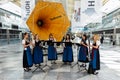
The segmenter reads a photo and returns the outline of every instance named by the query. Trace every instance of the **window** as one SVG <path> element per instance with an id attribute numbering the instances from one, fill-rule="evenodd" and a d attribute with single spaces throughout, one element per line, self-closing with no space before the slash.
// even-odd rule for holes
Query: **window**
<path id="1" fill-rule="evenodd" d="M 18 25 L 12 25 L 12 29 L 18 29 Z"/>

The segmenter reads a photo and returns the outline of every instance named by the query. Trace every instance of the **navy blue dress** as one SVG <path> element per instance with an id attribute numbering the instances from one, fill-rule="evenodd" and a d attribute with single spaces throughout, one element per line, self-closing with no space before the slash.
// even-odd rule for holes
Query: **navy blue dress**
<path id="1" fill-rule="evenodd" d="M 32 56 L 30 47 L 28 46 L 25 50 L 24 48 L 23 55 L 23 68 L 31 67 L 33 64 Z M 30 43 L 26 41 L 25 44 L 26 45 L 28 45 Z"/>
<path id="2" fill-rule="evenodd" d="M 33 60 L 34 64 L 39 64 L 43 62 L 43 54 L 42 47 L 40 45 L 41 41 L 35 41 L 35 47 L 33 49 Z"/>
<path id="3" fill-rule="evenodd" d="M 93 73 L 97 70 L 100 70 L 100 60 L 99 47 L 98 49 L 94 48 L 92 48 L 91 59 L 90 63 L 89 64 L 88 73 L 91 74 L 95 74 Z M 92 44 L 95 46 L 96 46 L 96 43 Z"/>
<path id="4" fill-rule="evenodd" d="M 55 46 L 54 48 L 54 43 L 51 42 L 48 47 L 48 60 L 57 60 L 57 52 Z"/>
<path id="5" fill-rule="evenodd" d="M 78 61 L 83 62 L 88 62 L 89 61 L 87 55 L 88 57 L 88 47 L 87 47 L 83 45 L 81 45 L 80 48 L 78 57 Z M 86 41 L 84 40 L 81 41 L 86 45 L 87 45 Z"/>
<path id="6" fill-rule="evenodd" d="M 63 62 L 73 62 L 73 54 L 72 45 L 68 42 L 69 43 L 65 43 L 65 47 L 63 53 Z"/>

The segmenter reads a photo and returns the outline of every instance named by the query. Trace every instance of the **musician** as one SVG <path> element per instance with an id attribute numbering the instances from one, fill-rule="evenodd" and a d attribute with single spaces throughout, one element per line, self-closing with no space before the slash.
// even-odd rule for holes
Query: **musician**
<path id="1" fill-rule="evenodd" d="M 57 54 L 55 46 L 54 48 L 54 43 L 51 43 L 55 41 L 56 41 L 52 34 L 49 34 L 49 39 L 50 43 L 48 47 L 48 60 L 51 60 L 51 64 L 56 64 L 55 60 L 57 60 Z"/>
<path id="2" fill-rule="evenodd" d="M 69 63 L 73 62 L 73 52 L 71 42 L 70 36 L 71 35 L 67 34 L 64 42 L 66 42 L 65 45 L 63 53 L 63 62 L 66 62 L 64 63 L 69 62 Z"/>
<path id="3" fill-rule="evenodd" d="M 92 49 L 91 58 L 91 60 L 89 64 L 88 73 L 91 74 L 96 74 L 94 75 L 98 74 L 97 70 L 100 70 L 100 60 L 99 47 L 100 46 L 99 35 L 98 36 L 97 34 L 93 36 L 93 45 L 91 45 Z"/>
<path id="4" fill-rule="evenodd" d="M 34 46 L 33 51 L 33 60 L 34 64 L 39 64 L 43 62 L 43 54 L 41 42 L 39 38 L 38 34 L 35 34 L 34 39 L 32 42 L 33 42 L 33 48 Z"/>
<path id="5" fill-rule="evenodd" d="M 87 38 L 86 34 L 83 34 L 82 37 L 82 39 L 80 43 L 81 44 L 78 57 L 78 61 L 83 62 L 84 62 L 82 65 L 84 66 L 86 64 L 83 64 L 89 61 L 88 60 L 88 49 Z"/>
<path id="6" fill-rule="evenodd" d="M 27 72 L 32 69 L 28 68 L 31 67 L 32 67 L 33 62 L 32 61 L 32 56 L 30 46 L 31 45 L 28 39 L 28 33 L 24 33 L 24 39 L 22 40 L 22 44 L 24 49 L 23 54 L 23 65 L 24 71 L 28 71 Z"/>

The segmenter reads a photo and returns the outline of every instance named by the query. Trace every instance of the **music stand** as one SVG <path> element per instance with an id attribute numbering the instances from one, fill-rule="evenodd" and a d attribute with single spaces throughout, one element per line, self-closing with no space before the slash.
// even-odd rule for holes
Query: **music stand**
<path id="1" fill-rule="evenodd" d="M 35 70 L 32 71 L 32 73 L 33 73 L 39 69 L 44 72 L 46 71 L 43 70 L 44 66 L 42 69 L 41 64 L 38 64 L 40 65 L 36 66 Z M 43 46 L 42 48 L 43 44 L 41 40 L 40 45 L 43 50 Z"/>
<path id="2" fill-rule="evenodd" d="M 54 42 L 50 41 L 49 40 L 48 45 L 53 46 L 56 48 L 58 46 L 60 46 L 61 42 Z M 53 60 L 55 62 L 52 63 L 52 61 L 51 59 L 51 64 L 52 64 L 56 64 L 56 62 L 55 61 L 57 60 Z M 57 51 L 56 50 L 56 52 L 57 52 Z"/>
<path id="3" fill-rule="evenodd" d="M 61 46 L 59 45 L 63 42 L 52 42 L 54 43 L 54 47 L 59 46 Z"/>
<path id="4" fill-rule="evenodd" d="M 46 59 L 45 64 L 43 68 L 47 67 L 51 69 L 52 69 L 51 66 L 50 67 L 47 63 L 48 61 L 47 54 L 48 56 L 47 52 L 48 46 L 49 45 L 51 41 L 47 40 L 48 41 L 44 41 L 43 45 L 43 49 L 45 53 L 44 56 L 46 56 Z"/>
<path id="5" fill-rule="evenodd" d="M 78 69 L 80 65 L 78 60 L 79 52 L 79 48 L 80 44 L 78 43 L 73 43 L 76 44 L 77 48 L 77 62 L 73 65 L 70 67 L 72 68 L 76 66 L 77 65 L 78 65 Z M 79 68 L 79 70 L 80 70 L 80 69 Z"/>
<path id="6" fill-rule="evenodd" d="M 62 42 L 53 42 L 54 46 L 56 49 L 57 55 L 64 53 L 62 52 L 63 53 L 58 53 L 57 51 L 57 47 L 61 45 Z M 56 64 L 56 63 L 57 62 L 53 63 Z"/>
<path id="7" fill-rule="evenodd" d="M 90 61 L 90 52 L 91 54 L 90 49 L 90 36 L 88 36 L 88 45 L 89 43 L 88 50 L 88 61 Z M 84 67 L 84 69 L 82 69 L 87 71 L 86 66 L 87 66 L 85 62 L 85 66 L 80 65 L 82 66 L 79 67 Z M 81 71 L 82 71 L 82 70 L 81 69 Z"/>
<path id="8" fill-rule="evenodd" d="M 78 55 L 79 57 L 79 51 L 81 44 L 77 43 L 72 43 L 77 45 L 77 62 L 72 66 L 70 67 L 72 68 L 76 66 L 77 64 L 79 71 L 86 70 L 88 70 L 86 68 L 86 64 L 85 62 L 85 66 L 79 64 Z M 85 68 L 81 70 L 80 68 Z"/>
<path id="9" fill-rule="evenodd" d="M 62 42 L 65 47 L 68 46 L 72 47 L 72 42 Z M 68 61 L 70 64 L 71 67 L 71 62 Z M 65 62 L 67 62 L 66 60 Z M 63 62 L 64 62 L 64 61 L 63 60 Z"/>
<path id="10" fill-rule="evenodd" d="M 46 71 L 43 70 L 44 66 L 42 69 L 41 64 L 38 64 L 40 65 L 36 66 L 35 70 L 32 71 L 33 74 L 36 70 L 37 72 L 37 69 L 39 69 L 44 72 Z"/>

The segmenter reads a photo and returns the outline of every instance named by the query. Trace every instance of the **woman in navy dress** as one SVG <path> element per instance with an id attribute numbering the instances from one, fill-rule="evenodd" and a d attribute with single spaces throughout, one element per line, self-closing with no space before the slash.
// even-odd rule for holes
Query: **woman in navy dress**
<path id="1" fill-rule="evenodd" d="M 49 35 L 49 40 L 50 42 L 48 48 L 48 60 L 52 60 L 51 61 L 52 64 L 56 64 L 55 60 L 57 60 L 57 54 L 55 46 L 54 48 L 54 43 L 51 43 L 55 41 L 56 41 L 52 34 Z"/>
<path id="2" fill-rule="evenodd" d="M 94 75 L 98 74 L 97 70 L 100 70 L 100 60 L 99 47 L 100 44 L 99 37 L 98 35 L 94 35 L 93 38 L 93 45 L 91 45 L 92 49 L 91 58 L 91 60 L 89 64 L 88 73 L 91 74 L 96 74 Z"/>
<path id="3" fill-rule="evenodd" d="M 32 70 L 28 67 L 32 67 L 33 64 L 31 51 L 30 46 L 31 45 L 29 41 L 28 40 L 28 33 L 24 33 L 24 39 L 22 40 L 22 44 L 24 49 L 23 54 L 23 65 L 24 71 L 27 71 Z"/>
<path id="4" fill-rule="evenodd" d="M 42 49 L 41 42 L 39 39 L 39 36 L 36 34 L 34 37 L 33 44 L 33 48 L 34 46 L 33 51 L 33 60 L 34 64 L 39 64 L 43 62 L 43 53 Z"/>
<path id="5" fill-rule="evenodd" d="M 71 41 L 70 36 L 68 33 L 66 36 L 65 43 L 66 41 L 63 53 L 63 62 L 66 62 L 64 63 L 69 62 L 69 63 L 73 62 L 73 53 Z"/>
<path id="6" fill-rule="evenodd" d="M 78 61 L 86 63 L 87 61 L 88 63 L 88 45 L 86 41 L 87 40 L 87 36 L 84 34 L 83 36 L 82 34 L 82 39 L 80 44 L 81 44 L 78 57 Z"/>

